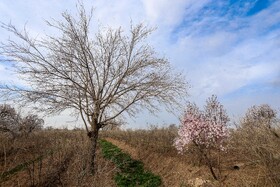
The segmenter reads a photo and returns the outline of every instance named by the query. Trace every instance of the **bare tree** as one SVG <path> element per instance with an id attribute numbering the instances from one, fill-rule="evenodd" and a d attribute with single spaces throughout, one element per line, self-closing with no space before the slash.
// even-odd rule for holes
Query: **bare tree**
<path id="1" fill-rule="evenodd" d="M 66 12 L 62 13 L 63 19 L 47 22 L 48 26 L 57 30 L 57 35 L 40 38 L 32 38 L 25 30 L 21 32 L 13 24 L 2 24 L 3 28 L 9 31 L 22 41 L 22 43 L 9 40 L 1 45 L 1 54 L 11 61 L 19 61 L 16 71 L 30 85 L 26 87 L 20 87 L 8 85 L 2 86 L 2 95 L 9 96 L 9 99 L 15 99 L 22 104 L 32 104 L 39 111 L 49 114 L 59 113 L 67 109 L 74 109 L 79 115 L 83 121 L 89 137 L 92 142 L 91 155 L 91 171 L 94 171 L 95 155 L 99 129 L 107 125 L 116 123 L 124 116 L 133 116 L 143 108 L 153 112 L 157 111 L 164 104 L 169 110 L 180 106 L 180 100 L 187 95 L 187 85 L 182 75 L 173 71 L 168 60 L 159 57 L 153 49 L 145 41 L 153 30 L 141 24 L 132 27 L 127 35 L 120 29 L 101 30 L 93 35 L 89 33 L 92 14 L 92 10 L 89 15 L 81 4 L 78 8 L 78 18 Z"/>
<path id="2" fill-rule="evenodd" d="M 40 118 L 39 117 L 38 115 L 30 114 L 26 116 L 21 120 L 21 121 L 19 129 L 20 132 L 25 134 L 27 135 L 34 131 L 35 130 L 41 130 L 43 128 L 44 120 Z"/>
<path id="3" fill-rule="evenodd" d="M 254 137 L 256 133 L 255 131 L 259 131 L 263 133 L 271 134 L 279 139 L 280 137 L 278 134 L 276 129 L 278 128 L 279 120 L 277 117 L 277 111 L 272 108 L 267 104 L 263 104 L 258 106 L 255 105 L 249 108 L 246 113 L 244 117 L 241 119 L 241 123 L 240 127 L 241 127 L 243 131 L 248 131 L 248 135 L 250 132 Z"/>
<path id="4" fill-rule="evenodd" d="M 19 128 L 18 128 L 20 124 L 21 117 L 20 117 L 19 113 L 17 113 L 15 109 L 9 105 L 5 104 L 1 105 L 0 106 L 0 132 L 2 132 L 7 133 L 11 135 L 13 139 L 19 134 Z"/>
<path id="5" fill-rule="evenodd" d="M 250 129 L 255 127 L 251 127 L 254 126 L 257 128 L 264 127 L 271 128 L 273 123 L 276 121 L 277 116 L 277 112 L 268 105 L 267 104 L 263 104 L 258 106 L 255 105 L 248 109 L 248 110 L 245 115 L 245 116 L 242 120 L 242 126 L 248 126 Z"/>

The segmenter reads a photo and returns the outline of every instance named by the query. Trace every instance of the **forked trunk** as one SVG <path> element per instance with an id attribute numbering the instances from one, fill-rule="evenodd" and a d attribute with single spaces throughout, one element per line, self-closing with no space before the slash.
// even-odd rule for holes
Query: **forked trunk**
<path id="1" fill-rule="evenodd" d="M 99 132 L 98 129 L 94 129 L 88 133 L 88 135 L 90 139 L 91 144 L 90 149 L 90 172 L 93 174 L 95 174 L 96 168 L 96 152 L 97 148 L 98 132 Z"/>

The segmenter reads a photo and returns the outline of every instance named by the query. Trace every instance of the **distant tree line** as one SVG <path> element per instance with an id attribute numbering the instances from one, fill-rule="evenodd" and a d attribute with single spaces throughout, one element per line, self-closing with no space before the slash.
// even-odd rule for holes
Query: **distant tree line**
<path id="1" fill-rule="evenodd" d="M 1 106 L 0 104 L 0 133 L 6 134 L 12 137 L 13 139 L 19 136 L 23 135 L 27 135 L 33 132 L 33 131 L 42 129 L 44 122 L 45 121 L 37 116 L 39 115 L 29 114 L 25 116 L 24 116 L 19 112 L 15 110 L 15 108 L 10 105 L 6 104 L 2 104 Z"/>

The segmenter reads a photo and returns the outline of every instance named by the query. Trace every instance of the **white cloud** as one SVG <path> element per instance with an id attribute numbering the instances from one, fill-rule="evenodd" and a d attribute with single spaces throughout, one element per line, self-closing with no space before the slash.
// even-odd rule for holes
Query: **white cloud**
<path id="1" fill-rule="evenodd" d="M 186 74 L 192 85 L 191 92 L 192 96 L 190 99 L 202 104 L 206 98 L 212 94 L 217 94 L 221 97 L 225 97 L 229 94 L 236 92 L 242 88 L 254 84 L 259 85 L 266 84 L 279 85 L 280 59 L 280 31 L 279 27 L 280 13 L 280 2 L 276 1 L 272 6 L 252 16 L 247 17 L 243 14 L 254 5 L 251 3 L 245 5 L 238 10 L 238 7 L 231 7 L 229 14 L 219 14 L 221 10 L 208 8 L 207 10 L 202 9 L 207 5 L 215 4 L 218 7 L 223 7 L 225 3 L 221 1 L 214 2 L 209 0 L 180 0 L 176 1 L 160 0 L 120 0 L 116 1 L 106 0 L 94 0 L 96 1 L 85 0 L 86 8 L 90 8 L 92 4 L 95 8 L 93 21 L 99 23 L 103 26 L 110 26 L 117 27 L 121 26 L 125 28 L 129 27 L 131 19 L 135 24 L 143 21 L 152 26 L 157 26 L 158 30 L 153 34 L 149 41 L 159 53 L 165 55 L 177 69 L 183 70 Z M 12 1 L 4 0 L 0 2 L 0 13 L 1 21 L 6 22 L 12 20 L 15 25 L 21 27 L 28 21 L 28 27 L 32 35 L 41 34 L 49 31 L 42 19 L 55 18 L 60 18 L 60 13 L 66 9 L 75 13 L 75 0 L 63 0 L 59 1 L 55 0 L 46 1 L 42 0 L 36 1 L 29 0 L 25 1 L 16 0 Z M 0 65 L 0 81 L 5 81 L 8 76 Z M 274 94 L 267 94 L 267 99 L 262 99 L 263 101 L 272 102 L 276 99 Z M 232 111 L 235 112 L 235 105 L 236 101 L 227 100 L 227 104 L 232 107 Z M 6 39 L 8 34 L 1 30 L 0 40 Z M 252 104 L 251 100 L 246 103 L 246 99 L 240 99 L 245 106 Z M 233 11 L 241 13 L 234 16 L 230 15 Z M 259 98 L 259 96 L 254 96 L 254 98 Z M 278 24 L 278 28 L 274 26 Z"/>
<path id="2" fill-rule="evenodd" d="M 4 83 L 11 82 L 17 82 L 18 80 L 15 74 L 8 69 L 6 65 L 2 64 L 1 63 L 0 61 L 0 84 L 6 82 Z"/>
<path id="3" fill-rule="evenodd" d="M 233 22 L 236 24 L 246 22 L 247 27 L 240 29 L 220 28 L 220 25 L 214 25 L 220 23 L 220 19 L 225 19 L 218 17 L 216 21 L 212 20 L 213 27 L 208 28 L 209 22 L 209 18 L 203 18 L 198 24 L 194 23 L 189 27 L 185 28 L 179 35 L 178 40 L 172 47 L 173 52 L 172 57 L 178 62 L 177 64 L 185 68 L 194 85 L 194 93 L 205 92 L 209 95 L 211 91 L 222 95 L 236 90 L 243 86 L 262 79 L 273 77 L 279 69 L 279 63 L 280 57 L 276 54 L 280 54 L 279 43 L 275 42 L 279 40 L 278 30 L 273 31 L 267 30 L 272 22 L 261 24 L 261 20 L 266 20 L 275 15 L 278 16 L 274 11 L 275 8 L 271 8 L 264 13 L 251 18 L 239 18 Z M 200 33 L 205 30 L 209 33 Z M 272 32 L 264 35 L 263 32 Z"/>
<path id="4" fill-rule="evenodd" d="M 94 13 L 94 20 L 98 22 L 102 25 L 106 27 L 108 26 L 113 27 L 129 27 L 131 21 L 136 22 L 134 23 L 142 22 L 146 19 L 145 18 L 143 14 L 143 10 L 141 2 L 136 0 L 121 0 L 117 1 L 105 0 L 97 0 L 91 5 L 95 8 Z"/>
<path id="5" fill-rule="evenodd" d="M 167 0 L 142 0 L 144 7 L 145 13 L 147 18 L 151 23 L 156 25 L 160 27 L 162 26 L 167 28 L 174 27 L 178 25 L 187 18 L 193 16 L 191 15 L 195 14 L 210 1 L 208 0 L 202 0 L 198 1 L 194 0 L 177 0 L 176 2 Z"/>

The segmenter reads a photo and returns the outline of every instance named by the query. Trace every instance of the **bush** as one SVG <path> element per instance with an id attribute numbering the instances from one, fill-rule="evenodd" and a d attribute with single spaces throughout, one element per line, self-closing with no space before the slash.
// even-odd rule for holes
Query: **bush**
<path id="1" fill-rule="evenodd" d="M 43 128 L 44 120 L 38 117 L 38 115 L 28 114 L 30 115 L 28 115 L 21 120 L 20 126 L 19 128 L 20 132 L 27 134 L 28 134 L 35 130 L 41 130 Z"/>
<path id="2" fill-rule="evenodd" d="M 12 106 L 5 104 L 2 105 L 0 105 L 0 132 L 5 133 L 7 133 L 11 135 L 13 139 L 20 135 L 24 134 L 28 134 L 35 130 L 42 129 L 42 127 L 44 123 L 45 122 L 36 115 L 31 114 L 24 117 L 21 116 L 19 112 L 16 112 L 16 111 Z"/>
<path id="3" fill-rule="evenodd" d="M 5 104 L 1 105 L 0 106 L 0 131 L 5 133 L 9 133 L 14 139 L 19 133 L 19 129 L 21 118 L 19 114 L 18 114 L 14 108 L 9 105 Z"/>
<path id="4" fill-rule="evenodd" d="M 280 149 L 279 126 L 279 120 L 276 116 L 276 111 L 272 109 L 269 105 L 261 105 L 259 106 L 254 106 L 248 109 L 247 113 L 245 115 L 241 120 L 240 124 L 235 131 L 232 136 L 232 149 L 236 152 L 238 152 L 242 155 L 244 155 L 244 160 L 247 164 L 260 165 L 262 169 L 261 173 L 264 175 L 263 179 L 267 182 L 274 185 L 280 184 Z"/>

